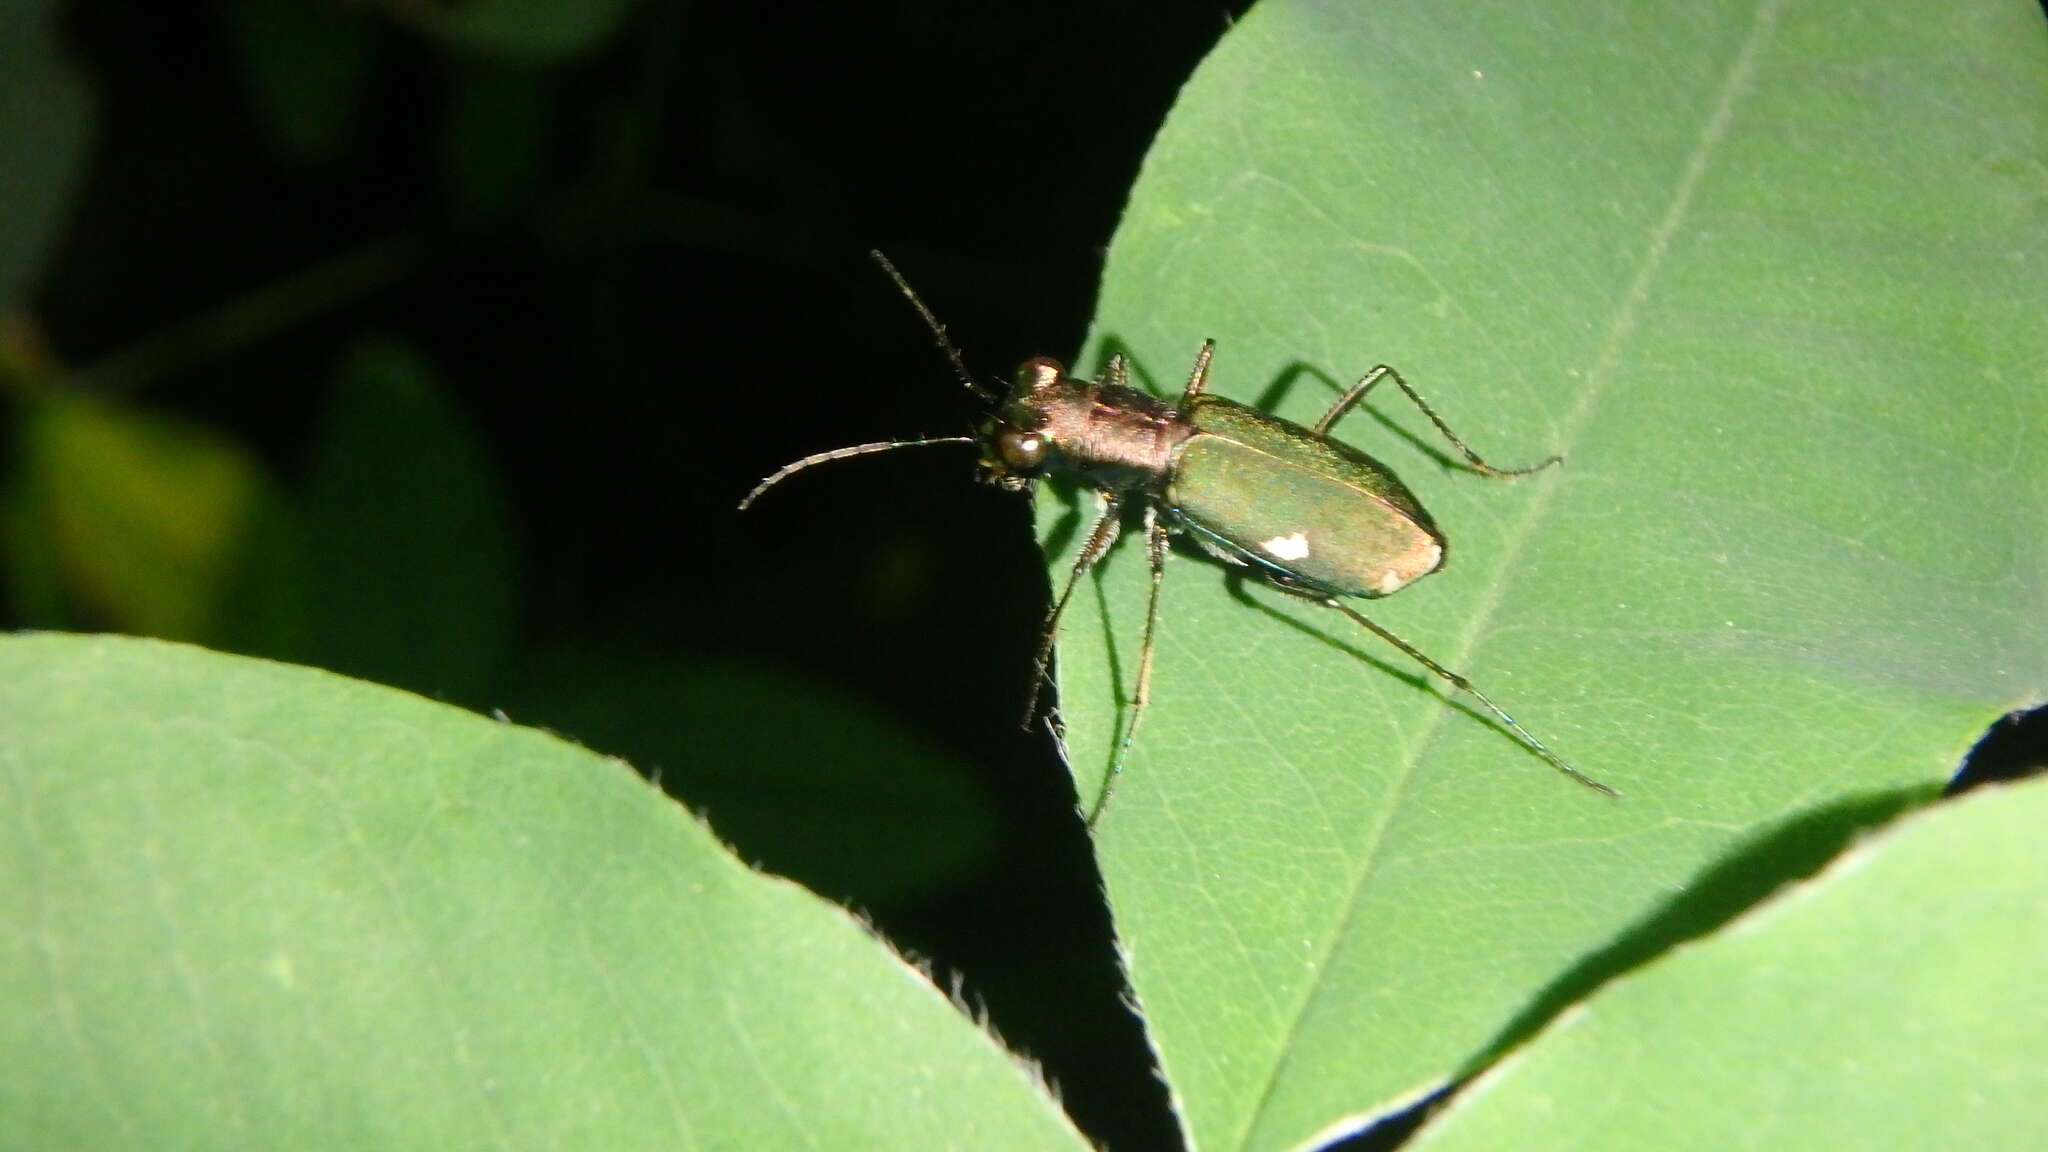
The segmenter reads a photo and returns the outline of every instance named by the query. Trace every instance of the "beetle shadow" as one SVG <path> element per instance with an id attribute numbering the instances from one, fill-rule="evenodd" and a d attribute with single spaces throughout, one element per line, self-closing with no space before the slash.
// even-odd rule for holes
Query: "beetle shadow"
<path id="1" fill-rule="evenodd" d="M 1126 728 L 1130 721 L 1131 705 L 1124 687 L 1123 666 L 1113 623 L 1102 584 L 1104 568 L 1109 558 L 1105 556 L 1088 575 L 1095 587 L 1098 622 L 1102 632 L 1102 645 L 1107 658 L 1110 691 L 1116 704 L 1115 710 L 1116 722 L 1112 728 L 1108 759 L 1103 766 L 1098 798 L 1102 797 L 1115 773 L 1118 753 L 1122 746 Z"/>
<path id="2" fill-rule="evenodd" d="M 1226 583 L 1232 596 L 1241 603 L 1423 692 L 1434 696 L 1448 707 L 1502 736 L 1524 754 L 1535 755 L 1516 735 L 1489 713 L 1465 702 L 1458 690 L 1435 677 L 1392 663 L 1310 623 L 1295 618 L 1251 596 L 1245 586 L 1248 580 L 1257 579 L 1256 574 L 1234 569 L 1226 572 Z M 1431 692 L 1431 688 L 1440 684 L 1445 691 Z M 1315 603 L 1304 597 L 1297 597 L 1305 603 Z M 1261 584 L 1273 587 L 1268 581 L 1260 580 Z"/>
<path id="3" fill-rule="evenodd" d="M 1080 531 L 1083 514 L 1080 486 L 1071 476 L 1059 475 L 1046 478 L 1044 482 L 1052 488 L 1054 495 L 1064 509 L 1047 531 L 1040 545 L 1045 556 L 1063 556 L 1073 546 Z M 1053 587 L 1050 594 L 1057 595 L 1060 589 Z M 1049 580 L 1054 578 L 1048 569 Z M 1031 511 L 1035 516 L 1035 505 Z"/>

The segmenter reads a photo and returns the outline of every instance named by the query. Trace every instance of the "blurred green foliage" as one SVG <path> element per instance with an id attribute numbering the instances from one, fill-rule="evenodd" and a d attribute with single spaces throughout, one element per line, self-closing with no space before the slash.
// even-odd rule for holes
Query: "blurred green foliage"
<path id="1" fill-rule="evenodd" d="M 232 426 L 253 427 L 244 415 L 223 425 L 159 408 L 149 397 L 168 383 L 216 374 L 221 360 L 380 291 L 418 267 L 418 246 L 381 244 L 302 271 L 81 367 L 64 363 L 47 348 L 24 297 L 4 345 L 12 398 L 0 503 L 11 620 L 25 627 L 122 630 L 314 665 L 482 709 L 500 706 L 663 773 L 749 854 L 851 900 L 888 903 L 926 898 L 959 885 L 992 850 L 991 799 L 953 757 L 860 702 L 798 675 L 658 654 L 644 644 L 580 641 L 573 661 L 529 647 L 525 593 L 534 580 L 502 465 L 463 397 L 415 337 L 370 329 L 328 340 L 324 357 L 206 384 L 262 411 L 287 404 L 305 416 L 302 463 L 249 446 Z M 564 68 L 587 62 L 616 38 L 629 3 L 302 4 L 288 0 L 229 0 L 210 11 L 218 43 L 240 60 L 246 110 L 279 161 L 316 170 L 394 171 L 377 153 L 389 126 L 378 89 L 401 77 L 406 53 L 433 52 L 445 91 L 416 113 L 431 129 L 420 165 L 439 181 L 436 210 L 470 224 L 520 227 L 550 169 Z M 14 46 L 5 106 L 10 156 L 7 286 L 32 286 L 36 259 L 56 238 L 94 128 L 60 42 L 56 7 L 8 8 L 8 42 Z M 899 830 L 868 835 L 845 819 L 850 805 L 896 817 Z M 590 191 L 560 201 L 590 228 Z"/>
<path id="2" fill-rule="evenodd" d="M 1099 890 L 1045 733 L 1015 726 L 1041 583 L 1025 517 L 966 484 L 955 460 L 922 474 L 886 462 L 849 486 L 827 480 L 742 520 L 731 505 L 760 472 L 858 423 L 878 431 L 967 418 L 942 362 L 863 253 L 881 243 L 912 264 L 983 366 L 1079 336 L 1098 245 L 1159 111 L 1220 24 L 1091 13 L 1094 34 L 1146 45 L 1113 93 L 1032 93 L 987 78 L 1018 75 L 1077 14 L 995 10 L 937 21 L 917 2 L 790 13 L 610 0 L 220 0 L 204 6 L 27 1 L 0 7 L 0 626 L 156 636 L 333 670 L 547 730 L 632 763 L 701 815 L 738 856 L 852 905 L 1006 1019 L 1005 1034 L 1072 1083 L 1071 1112 L 1126 1147 L 1163 1143 L 1171 1129 L 1121 990 Z M 1007 181 L 1019 138 L 1066 142 L 1060 195 Z M 972 206 L 917 170 L 935 156 L 981 194 Z M 1015 246 L 1021 264 L 991 271 L 966 254 Z M 892 489 L 913 497 L 878 512 L 869 495 Z M 1019 223 L 1059 242 L 1015 244 Z"/>
<path id="3" fill-rule="evenodd" d="M 122 631 L 204 643 L 219 641 L 222 616 L 235 610 L 226 597 L 267 481 L 246 448 L 214 429 L 81 392 L 55 391 L 29 398 L 18 433 L 18 466 L 6 494 L 11 538 L 8 553 L 17 588 L 37 591 L 40 603 L 23 604 L 28 624 L 54 628 L 89 619 Z"/>

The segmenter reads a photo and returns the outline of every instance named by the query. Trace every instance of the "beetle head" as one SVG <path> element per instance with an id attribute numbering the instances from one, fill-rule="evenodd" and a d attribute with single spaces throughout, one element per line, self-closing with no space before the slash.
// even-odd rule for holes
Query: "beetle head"
<path id="1" fill-rule="evenodd" d="M 982 448 L 980 479 L 1010 491 L 1023 491 L 1053 468 L 1058 447 L 1049 416 L 1064 378 L 1064 368 L 1058 362 L 1043 356 L 1026 360 L 1014 373 L 1012 389 L 996 412 L 977 432 Z"/>

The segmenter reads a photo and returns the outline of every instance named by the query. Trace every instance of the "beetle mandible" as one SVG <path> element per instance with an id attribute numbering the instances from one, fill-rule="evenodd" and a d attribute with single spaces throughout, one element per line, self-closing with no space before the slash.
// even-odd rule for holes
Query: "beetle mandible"
<path id="1" fill-rule="evenodd" d="M 1205 392 L 1215 341 L 1205 339 L 1177 404 L 1129 386 L 1125 357 L 1118 352 L 1093 382 L 1074 378 L 1054 359 L 1034 356 L 1016 370 L 1008 393 L 1001 396 L 975 381 L 942 326 L 886 256 L 870 253 L 924 320 L 963 386 L 995 409 L 974 435 L 865 443 L 805 456 L 765 477 L 739 504 L 741 511 L 786 477 L 819 464 L 906 447 L 961 443 L 980 446 L 979 479 L 1010 491 L 1029 493 L 1039 479 L 1068 472 L 1098 493 L 1101 508 L 1041 629 L 1024 722 L 1031 723 L 1062 615 L 1081 576 L 1104 558 L 1120 535 L 1126 506 L 1140 508 L 1150 574 L 1148 604 L 1129 718 L 1087 823 L 1092 827 L 1107 804 L 1149 702 L 1154 640 L 1169 534 L 1183 533 L 1207 554 L 1348 617 L 1485 707 L 1531 751 L 1560 773 L 1610 797 L 1620 793 L 1572 767 L 1471 683 L 1343 601 L 1385 597 L 1444 567 L 1446 538 L 1409 489 L 1380 461 L 1328 435 L 1333 424 L 1383 380 L 1391 380 L 1477 473 L 1498 479 L 1526 475 L 1561 462 L 1556 455 L 1527 468 L 1501 469 L 1484 462 L 1391 366 L 1378 365 L 1345 391 L 1310 428 Z"/>

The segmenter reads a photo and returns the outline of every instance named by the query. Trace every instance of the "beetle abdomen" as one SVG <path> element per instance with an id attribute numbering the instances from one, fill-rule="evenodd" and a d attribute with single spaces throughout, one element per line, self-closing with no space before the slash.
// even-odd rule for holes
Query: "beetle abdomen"
<path id="1" fill-rule="evenodd" d="M 1442 566 L 1443 538 L 1406 488 L 1389 470 L 1361 452 L 1288 422 L 1219 398 L 1200 397 L 1190 410 L 1197 432 L 1179 448 L 1167 497 L 1171 509 L 1199 533 L 1297 582 L 1339 595 L 1371 598 L 1388 595 Z"/>

